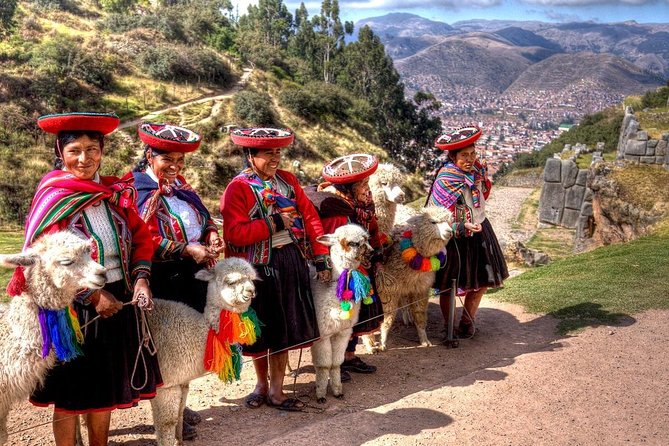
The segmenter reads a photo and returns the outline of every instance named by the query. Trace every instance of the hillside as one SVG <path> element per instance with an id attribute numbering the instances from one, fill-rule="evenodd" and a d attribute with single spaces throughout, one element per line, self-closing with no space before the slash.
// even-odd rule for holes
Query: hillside
<path id="1" fill-rule="evenodd" d="M 442 31 L 436 22 L 416 17 L 381 16 L 363 21 L 378 33 L 406 83 L 412 88 L 421 88 L 437 93 L 442 100 L 466 94 L 467 89 L 476 88 L 479 94 L 491 94 L 493 98 L 513 84 L 519 82 L 508 93 L 513 94 L 529 86 L 534 90 L 557 94 L 565 91 L 567 83 L 576 80 L 584 86 L 565 96 L 564 102 L 575 102 L 578 95 L 586 89 L 597 97 L 621 98 L 632 93 L 638 94 L 661 85 L 669 75 L 669 24 L 641 24 L 630 22 L 609 24 L 593 23 L 569 23 L 563 24 L 501 20 L 473 20 L 453 23 Z M 561 79 L 561 62 L 565 64 L 564 83 Z M 422 34 L 416 35 L 415 29 L 424 30 Z"/>
<path id="2" fill-rule="evenodd" d="M 613 55 L 583 52 L 575 54 L 556 54 L 530 66 L 506 89 L 505 94 L 515 94 L 519 92 L 536 91 L 544 91 L 554 93 L 561 93 L 570 90 L 572 95 L 603 94 L 628 95 L 657 88 L 657 81 L 649 77 L 638 67 Z"/>

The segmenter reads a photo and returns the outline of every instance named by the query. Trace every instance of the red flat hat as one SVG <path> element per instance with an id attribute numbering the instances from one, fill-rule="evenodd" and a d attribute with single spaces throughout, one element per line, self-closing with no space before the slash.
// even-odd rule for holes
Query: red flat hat
<path id="1" fill-rule="evenodd" d="M 116 129 L 120 123 L 120 119 L 117 115 L 108 113 L 99 113 L 77 112 L 75 113 L 53 114 L 43 116 L 38 119 L 37 123 L 40 128 L 49 133 L 58 134 L 65 131 L 94 131 L 99 132 L 105 135 L 110 133 Z"/>
<path id="2" fill-rule="evenodd" d="M 233 129 L 230 133 L 233 143 L 247 148 L 266 149 L 282 148 L 290 145 L 294 139 L 294 135 L 292 131 L 288 129 L 264 128 L 246 128 L 244 129 Z"/>
<path id="3" fill-rule="evenodd" d="M 378 160 L 375 156 L 366 154 L 352 154 L 337 158 L 324 166 L 322 173 L 323 178 L 327 181 L 334 184 L 339 184 L 354 183 L 368 177 L 375 172 L 378 166 Z"/>
<path id="4" fill-rule="evenodd" d="M 185 153 L 195 151 L 199 146 L 201 142 L 200 136 L 196 133 L 188 129 L 170 124 L 156 123 L 143 123 L 138 128 L 138 133 L 141 140 L 146 144 L 152 148 L 168 152 L 176 152 Z"/>
<path id="5" fill-rule="evenodd" d="M 460 149 L 474 144 L 480 137 L 482 133 L 480 128 L 476 126 L 470 126 L 466 127 L 460 128 L 452 132 L 442 134 L 435 141 L 435 146 L 439 149 L 449 151 Z"/>

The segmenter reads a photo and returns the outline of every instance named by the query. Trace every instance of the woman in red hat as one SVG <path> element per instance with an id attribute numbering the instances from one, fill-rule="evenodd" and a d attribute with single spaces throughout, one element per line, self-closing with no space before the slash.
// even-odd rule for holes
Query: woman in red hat
<path id="1" fill-rule="evenodd" d="M 247 167 L 229 183 L 221 199 L 221 211 L 224 221 L 223 230 L 227 256 L 243 257 L 255 266 L 260 280 L 256 282 L 256 297 L 251 304 L 262 324 L 261 335 L 253 345 L 244 348 L 243 355 L 252 356 L 257 379 L 255 390 L 244 399 L 247 407 L 256 408 L 265 403 L 283 410 L 298 411 L 303 409 L 304 403 L 288 396 L 282 391 L 289 350 L 307 347 L 319 337 L 310 285 L 308 261 L 313 261 L 316 265 L 319 280 L 329 282 L 331 274 L 328 248 L 315 240 L 324 232 L 315 208 L 304 193 L 296 177 L 289 172 L 279 169 L 282 149 L 292 143 L 294 136 L 289 130 L 256 128 L 251 129 L 237 129 L 231 132 L 232 141 L 242 147 Z"/>
<path id="2" fill-rule="evenodd" d="M 375 272 L 381 265 L 383 248 L 369 182 L 369 176 L 375 172 L 378 166 L 378 160 L 374 155 L 360 154 L 353 154 L 337 158 L 323 167 L 322 175 L 325 181 L 316 187 L 307 187 L 305 191 L 318 210 L 325 232 L 332 233 L 339 227 L 351 223 L 357 224 L 365 228 L 370 235 L 369 241 L 374 251 L 371 256 L 368 273 L 374 290 L 374 280 Z M 351 379 L 349 372 L 369 374 L 376 371 L 376 366 L 368 364 L 355 355 L 359 336 L 377 331 L 383 320 L 383 311 L 381 303 L 375 291 L 373 302 L 361 306 L 359 321 L 353 328 L 353 335 L 346 349 L 345 360 L 342 366 L 342 381 L 347 381 Z"/>
<path id="3" fill-rule="evenodd" d="M 481 130 L 477 127 L 466 127 L 441 135 L 435 142 L 436 147 L 448 152 L 448 159 L 438 172 L 429 194 L 427 204 L 442 206 L 447 208 L 454 214 L 453 237 L 447 245 L 447 260 L 445 268 L 437 273 L 436 282 L 440 290 L 440 304 L 444 320 L 448 320 L 450 301 L 448 292 L 452 287 L 452 280 L 457 279 L 457 294 L 465 297 L 462 314 L 458 329 L 460 337 L 470 338 L 476 333 L 475 318 L 481 299 L 489 287 L 500 287 L 508 276 L 507 266 L 497 239 L 492 227 L 485 214 L 485 204 L 491 190 L 492 184 L 488 178 L 485 167 L 477 158 L 475 142 L 481 135 Z"/>
<path id="4" fill-rule="evenodd" d="M 156 298 L 182 302 L 203 314 L 206 302 L 207 283 L 194 277 L 198 270 L 213 266 L 224 247 L 217 226 L 198 195 L 180 173 L 185 165 L 185 154 L 196 150 L 201 142 L 200 136 L 186 128 L 163 123 L 143 123 L 138 128 L 139 137 L 144 144 L 144 155 L 133 171 L 138 196 L 137 204 L 141 218 L 147 223 L 152 235 L 155 249 L 153 253 L 151 290 Z M 202 420 L 198 413 L 186 407 L 184 413 L 182 436 L 184 440 L 191 440 L 198 436 L 194 426 Z"/>
<path id="5" fill-rule="evenodd" d="M 83 290 L 73 304 L 83 330 L 84 342 L 81 346 L 83 354 L 67 362 L 59 362 L 49 373 L 44 384 L 32 394 L 31 403 L 41 406 L 54 405 L 53 427 L 56 445 L 75 445 L 76 414 L 86 415 L 90 445 L 107 445 L 111 410 L 136 406 L 139 400 L 153 397 L 157 386 L 162 383 L 155 352 L 140 339 L 137 328 L 143 318 L 139 314 L 152 307 L 151 291 L 149 287 L 150 268 L 153 249 L 150 233 L 136 212 L 135 195 L 131 176 L 120 178 L 98 175 L 104 147 L 104 135 L 113 131 L 119 124 L 118 116 L 109 114 L 81 113 L 42 116 L 37 123 L 45 131 L 56 134 L 55 152 L 56 158 L 55 169 L 44 177 L 37 188 L 26 223 L 25 247 L 44 234 L 63 229 L 70 230 L 93 242 L 93 255 L 106 269 L 107 283 L 103 290 L 92 292 Z M 22 271 L 16 271 L 8 287 L 9 295 L 19 295 L 24 285 Z M 134 361 L 138 359 L 143 364 L 139 368 Z"/>

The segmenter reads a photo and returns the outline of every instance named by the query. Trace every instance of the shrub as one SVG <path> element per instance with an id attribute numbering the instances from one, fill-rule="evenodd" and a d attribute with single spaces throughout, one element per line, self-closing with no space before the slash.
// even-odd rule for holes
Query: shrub
<path id="1" fill-rule="evenodd" d="M 271 98 L 267 94 L 250 91 L 241 91 L 234 98 L 233 110 L 235 115 L 240 119 L 250 125 L 256 126 L 271 125 L 274 121 L 271 104 Z"/>
<path id="2" fill-rule="evenodd" d="M 314 121 L 329 117 L 333 117 L 339 119 L 345 119 L 348 115 L 349 111 L 352 107 L 353 102 L 346 91 L 335 85 L 319 82 L 312 82 L 303 87 L 294 86 L 290 86 L 286 88 L 280 93 L 279 98 L 281 105 L 285 107 L 300 117 Z"/>

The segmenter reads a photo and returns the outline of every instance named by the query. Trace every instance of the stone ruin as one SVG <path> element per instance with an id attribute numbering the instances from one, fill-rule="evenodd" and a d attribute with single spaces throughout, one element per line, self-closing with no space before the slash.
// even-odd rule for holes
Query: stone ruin
<path id="1" fill-rule="evenodd" d="M 617 159 L 635 163 L 654 164 L 662 165 L 666 168 L 669 168 L 669 132 L 664 132 L 660 139 L 649 139 L 648 132 L 640 129 L 639 123 L 631 107 L 626 107 L 620 133 L 619 141 L 617 149 Z"/>

